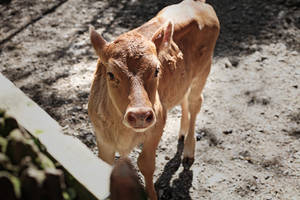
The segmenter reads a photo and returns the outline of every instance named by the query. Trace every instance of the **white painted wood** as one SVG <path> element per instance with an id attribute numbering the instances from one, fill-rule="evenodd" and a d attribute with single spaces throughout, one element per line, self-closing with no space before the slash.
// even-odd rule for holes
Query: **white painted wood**
<path id="1" fill-rule="evenodd" d="M 93 195 L 99 199 L 105 199 L 109 194 L 109 179 L 111 171 L 111 166 L 105 163 L 99 159 L 80 141 L 76 138 L 63 134 L 58 123 L 53 119 L 42 109 L 34 102 L 29 98 L 11 82 L 0 73 L 0 108 L 5 109 L 7 113 L 17 119 L 18 123 L 39 139 L 53 158 L 63 165 L 63 167 L 91 192 Z"/>

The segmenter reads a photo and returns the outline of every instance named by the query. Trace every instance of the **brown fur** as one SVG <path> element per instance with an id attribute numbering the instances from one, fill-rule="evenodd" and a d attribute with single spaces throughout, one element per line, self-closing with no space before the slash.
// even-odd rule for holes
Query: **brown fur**
<path id="1" fill-rule="evenodd" d="M 181 103 L 182 109 L 182 115 L 181 126 L 179 134 L 185 137 L 184 157 L 193 161 L 195 145 L 194 131 L 196 115 L 200 110 L 202 99 L 201 93 L 210 70 L 214 47 L 219 33 L 219 24 L 218 19 L 212 7 L 200 1 L 186 0 L 179 4 L 169 6 L 160 11 L 158 15 L 142 26 L 118 37 L 115 41 L 108 43 L 97 33 L 91 28 L 91 41 L 99 58 L 91 91 L 88 108 L 90 118 L 95 131 L 99 152 L 99 157 L 108 163 L 113 165 L 115 152 L 119 152 L 123 156 L 127 156 L 136 145 L 143 144 L 143 150 L 138 159 L 138 166 L 145 178 L 146 189 L 151 199 L 157 199 L 153 183 L 153 175 L 155 167 L 155 151 L 163 131 L 168 110 Z"/>

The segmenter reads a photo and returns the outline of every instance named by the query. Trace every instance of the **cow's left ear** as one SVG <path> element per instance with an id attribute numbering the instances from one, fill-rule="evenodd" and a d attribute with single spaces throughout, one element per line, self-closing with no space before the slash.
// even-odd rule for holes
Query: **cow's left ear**
<path id="1" fill-rule="evenodd" d="M 168 21 L 165 26 L 164 26 L 157 31 L 155 33 L 152 38 L 152 40 L 156 46 L 157 49 L 160 50 L 163 48 L 167 48 L 170 47 L 171 42 L 173 37 L 174 27 L 173 23 L 170 21 Z"/>

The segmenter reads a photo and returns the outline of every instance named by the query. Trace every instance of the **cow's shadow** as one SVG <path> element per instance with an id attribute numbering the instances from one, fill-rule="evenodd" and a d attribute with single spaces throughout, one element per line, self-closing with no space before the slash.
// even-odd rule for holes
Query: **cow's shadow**
<path id="1" fill-rule="evenodd" d="M 182 138 L 178 140 L 177 151 L 175 155 L 165 166 L 163 172 L 156 182 L 155 186 L 159 200 L 175 200 L 180 199 L 191 200 L 191 197 L 189 193 L 189 189 L 190 189 L 192 185 L 193 176 L 193 172 L 194 171 L 190 170 L 190 166 L 185 166 L 183 170 L 182 170 L 177 178 L 171 182 L 173 176 L 179 168 L 181 164 L 182 161 L 181 156 L 183 152 L 184 142 L 183 138 Z"/>

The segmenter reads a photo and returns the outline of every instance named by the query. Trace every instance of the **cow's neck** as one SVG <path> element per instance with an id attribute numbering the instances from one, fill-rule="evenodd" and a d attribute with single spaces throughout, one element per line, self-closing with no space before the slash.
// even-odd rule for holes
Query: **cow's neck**
<path id="1" fill-rule="evenodd" d="M 142 35 L 146 38 L 150 40 L 151 40 L 155 32 L 162 26 L 162 22 L 158 21 L 157 18 L 153 18 L 153 19 L 149 21 L 143 25 L 132 31 L 135 31 Z"/>

